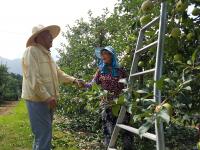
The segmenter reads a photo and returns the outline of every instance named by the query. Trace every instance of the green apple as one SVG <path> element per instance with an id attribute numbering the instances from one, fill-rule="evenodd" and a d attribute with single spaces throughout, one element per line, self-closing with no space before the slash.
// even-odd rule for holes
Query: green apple
<path id="1" fill-rule="evenodd" d="M 178 38 L 181 34 L 181 32 L 179 28 L 177 27 L 175 28 L 173 28 L 170 35 L 174 38 Z"/>
<path id="2" fill-rule="evenodd" d="M 197 8 L 195 7 L 192 12 L 193 17 L 194 16 L 196 16 L 200 15 L 200 8 Z"/>
<path id="3" fill-rule="evenodd" d="M 192 61 L 191 60 L 187 60 L 187 64 L 190 65 L 192 65 Z"/>
<path id="4" fill-rule="evenodd" d="M 148 15 L 144 16 L 143 15 L 140 19 L 140 22 L 142 26 L 146 25 L 147 23 L 151 21 L 151 17 Z"/>
<path id="5" fill-rule="evenodd" d="M 144 62 L 143 61 L 139 61 L 138 64 L 139 67 L 144 67 Z"/>
<path id="6" fill-rule="evenodd" d="M 159 113 L 162 107 L 163 106 L 159 105 L 157 107 L 156 105 L 155 112 L 157 112 L 158 114 L 158 111 Z"/>
<path id="7" fill-rule="evenodd" d="M 151 0 L 147 0 L 143 2 L 141 8 L 143 12 L 147 12 L 151 10 L 153 8 L 153 4 Z"/>
<path id="8" fill-rule="evenodd" d="M 181 54 L 178 54 L 174 55 L 174 61 L 182 61 L 183 58 Z"/>
<path id="9" fill-rule="evenodd" d="M 189 33 L 188 33 L 186 37 L 188 41 L 192 41 L 194 36 L 195 35 L 191 32 Z"/>
<path id="10" fill-rule="evenodd" d="M 172 116 L 173 112 L 173 108 L 172 107 L 169 103 L 166 103 L 162 105 L 165 109 L 166 108 L 167 111 L 169 116 Z"/>
<path id="11" fill-rule="evenodd" d="M 184 12 L 187 7 L 187 4 L 183 2 L 181 1 L 183 0 L 179 0 L 177 4 L 176 5 L 176 11 L 180 12 Z"/>

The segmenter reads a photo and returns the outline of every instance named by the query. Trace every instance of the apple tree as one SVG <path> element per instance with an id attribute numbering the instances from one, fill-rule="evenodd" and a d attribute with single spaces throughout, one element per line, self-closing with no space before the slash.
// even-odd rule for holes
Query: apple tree
<path id="1" fill-rule="evenodd" d="M 192 149 L 198 141 L 197 129 L 195 128 L 200 122 L 200 114 L 199 110 L 200 106 L 200 76 L 200 65 L 199 61 L 200 47 L 200 31 L 199 27 L 200 21 L 200 4 L 199 0 L 166 0 L 168 3 L 167 27 L 165 37 L 163 69 L 163 76 L 156 84 L 162 92 L 162 97 L 163 103 L 161 105 L 145 100 L 152 97 L 153 83 L 152 76 L 144 76 L 135 80 L 134 87 L 138 89 L 133 92 L 133 97 L 129 112 L 133 114 L 132 124 L 141 128 L 143 133 L 149 130 L 153 132 L 152 126 L 156 116 L 165 121 L 166 146 L 170 149 Z M 62 48 L 58 50 L 61 56 L 58 63 L 63 70 L 67 73 L 86 80 L 90 81 L 97 68 L 98 61 L 94 55 L 94 47 L 101 46 L 112 45 L 117 51 L 120 64 L 129 72 L 140 28 L 160 14 L 160 0 L 119 0 L 114 7 L 114 13 L 109 13 L 107 9 L 102 16 L 94 17 L 91 11 L 89 11 L 89 22 L 82 19 L 77 20 L 75 26 L 67 26 L 67 31 L 63 33 L 63 37 L 67 40 L 62 44 Z M 74 116 L 86 113 L 88 114 L 88 119 L 82 119 L 82 124 L 79 117 L 78 119 L 81 126 L 90 130 L 95 131 L 99 129 L 99 124 L 97 120 L 98 113 L 98 93 L 100 92 L 98 88 L 88 91 L 79 91 L 73 88 L 67 87 L 61 87 L 61 98 L 58 112 L 59 111 L 64 114 L 70 116 Z M 152 48 L 147 52 L 142 54 L 138 63 L 138 71 L 147 70 L 154 67 L 155 61 L 155 54 L 156 48 Z M 157 24 L 145 32 L 144 45 L 149 44 L 157 40 L 159 24 Z M 154 149 L 154 143 L 135 137 L 135 141 L 137 149 Z M 147 120 L 151 120 L 151 123 L 145 124 Z M 124 99 L 123 93 L 120 100 Z M 114 107 L 118 109 L 121 107 Z"/>

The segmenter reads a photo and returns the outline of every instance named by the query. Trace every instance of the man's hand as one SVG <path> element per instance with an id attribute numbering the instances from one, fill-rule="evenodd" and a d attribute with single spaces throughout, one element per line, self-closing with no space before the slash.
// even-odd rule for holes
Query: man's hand
<path id="1" fill-rule="evenodd" d="M 84 81 L 80 79 L 75 79 L 74 83 L 80 88 L 86 87 L 85 86 L 85 81 Z"/>
<path id="2" fill-rule="evenodd" d="M 47 101 L 47 104 L 50 109 L 55 110 L 56 106 L 57 106 L 57 102 L 55 98 L 53 96 L 51 99 L 50 97 Z"/>

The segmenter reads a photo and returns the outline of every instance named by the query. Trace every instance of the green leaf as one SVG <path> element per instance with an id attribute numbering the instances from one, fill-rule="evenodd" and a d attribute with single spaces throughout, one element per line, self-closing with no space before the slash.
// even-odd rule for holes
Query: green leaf
<path id="1" fill-rule="evenodd" d="M 137 90 L 136 92 L 140 94 L 147 94 L 148 92 L 144 90 Z"/>
<path id="2" fill-rule="evenodd" d="M 118 81 L 119 82 L 127 85 L 128 83 L 126 78 L 123 78 Z"/>
<path id="3" fill-rule="evenodd" d="M 121 107 L 120 105 L 116 104 L 117 105 L 113 105 L 112 108 L 112 112 L 114 116 L 118 116 L 119 111 Z"/>
<path id="4" fill-rule="evenodd" d="M 197 51 L 198 53 L 199 49 L 197 49 L 193 52 L 192 57 L 192 62 L 194 63 L 197 56 Z"/>
<path id="5" fill-rule="evenodd" d="M 92 85 L 92 90 L 95 91 L 99 91 L 99 87 L 96 83 Z"/>
<path id="6" fill-rule="evenodd" d="M 190 91 L 192 90 L 191 87 L 191 86 L 188 86 L 183 89 Z"/>
<path id="7" fill-rule="evenodd" d="M 127 107 L 127 111 L 128 113 L 133 114 L 132 111 L 132 103 L 129 103 Z"/>
<path id="8" fill-rule="evenodd" d="M 160 78 L 158 81 L 154 82 L 156 83 L 156 87 L 160 90 L 163 88 L 164 84 L 164 77 Z"/>
<path id="9" fill-rule="evenodd" d="M 120 95 L 118 99 L 117 100 L 117 104 L 122 105 L 125 103 L 124 95 Z"/>
<path id="10" fill-rule="evenodd" d="M 182 83 L 183 86 L 188 84 L 193 80 L 191 79 L 189 80 L 188 80 Z"/>
<path id="11" fill-rule="evenodd" d="M 157 116 L 167 123 L 169 124 L 170 119 L 170 115 L 169 117 L 168 113 L 166 109 L 162 109 L 158 114 Z"/>
<path id="12" fill-rule="evenodd" d="M 140 125 L 139 131 L 139 135 L 142 139 L 143 134 L 147 132 L 152 126 L 154 122 L 154 121 L 149 119 L 148 121 L 147 119 L 147 123 L 146 121 L 141 127 Z"/>
<path id="13" fill-rule="evenodd" d="M 166 78 L 163 80 L 171 85 L 176 85 L 175 81 L 170 79 L 171 78 Z"/>

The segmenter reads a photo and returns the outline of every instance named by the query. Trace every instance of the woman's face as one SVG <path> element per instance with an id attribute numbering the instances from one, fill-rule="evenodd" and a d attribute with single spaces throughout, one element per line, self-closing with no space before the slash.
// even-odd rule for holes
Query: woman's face
<path id="1" fill-rule="evenodd" d="M 103 50 L 101 53 L 101 58 L 105 64 L 110 64 L 112 59 L 112 54 L 106 50 Z"/>

